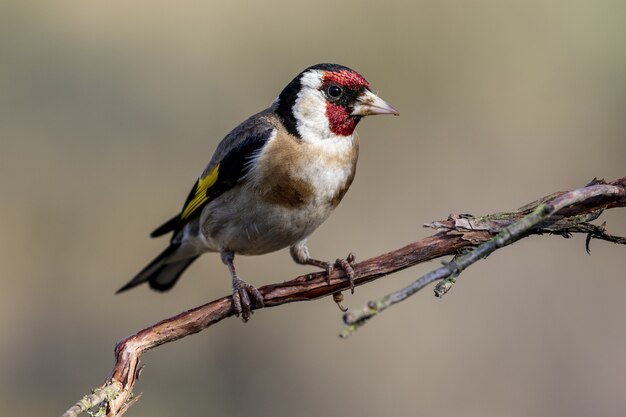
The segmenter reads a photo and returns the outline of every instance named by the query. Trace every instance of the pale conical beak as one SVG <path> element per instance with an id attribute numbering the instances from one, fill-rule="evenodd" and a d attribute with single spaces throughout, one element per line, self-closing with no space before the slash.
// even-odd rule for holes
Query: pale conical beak
<path id="1" fill-rule="evenodd" d="M 392 106 L 367 89 L 357 98 L 357 103 L 351 113 L 352 116 L 362 116 L 388 114 L 399 115 L 399 112 Z"/>

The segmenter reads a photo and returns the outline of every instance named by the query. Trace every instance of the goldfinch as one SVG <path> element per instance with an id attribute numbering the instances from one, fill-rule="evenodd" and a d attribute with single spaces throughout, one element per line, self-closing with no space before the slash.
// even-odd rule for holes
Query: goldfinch
<path id="1" fill-rule="evenodd" d="M 228 267 L 232 281 L 234 310 L 246 322 L 252 311 L 252 299 L 256 307 L 263 307 L 263 298 L 259 291 L 238 276 L 233 262 L 235 255 L 261 255 L 288 247 L 295 263 L 325 268 L 330 274 L 334 265 L 342 267 L 351 280 L 353 275 L 350 263 L 353 259 L 325 262 L 310 257 L 306 242 L 311 233 L 326 220 L 342 199 L 354 179 L 360 141 L 354 130 L 363 116 L 383 114 L 399 115 L 397 110 L 371 92 L 369 83 L 355 70 L 336 64 L 318 64 L 305 69 L 286 86 L 270 107 L 250 117 L 229 133 L 219 144 L 211 160 L 192 188 L 180 213 L 153 231 L 151 236 L 156 237 L 172 232 L 169 246 L 122 288 L 119 293 L 147 281 L 154 290 L 167 291 L 174 285 L 185 270 L 204 252 L 220 252 L 222 262 Z"/>

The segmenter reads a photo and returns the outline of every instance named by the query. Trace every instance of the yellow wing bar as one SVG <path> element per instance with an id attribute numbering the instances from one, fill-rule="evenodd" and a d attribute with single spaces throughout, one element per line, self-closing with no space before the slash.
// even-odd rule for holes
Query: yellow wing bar
<path id="1" fill-rule="evenodd" d="M 207 192 L 210 187 L 214 185 L 217 180 L 220 164 L 218 164 L 213 170 L 210 174 L 203 178 L 199 178 L 196 188 L 194 196 L 189 202 L 182 212 L 181 218 L 184 219 L 188 218 L 193 212 L 205 203 L 208 199 Z"/>

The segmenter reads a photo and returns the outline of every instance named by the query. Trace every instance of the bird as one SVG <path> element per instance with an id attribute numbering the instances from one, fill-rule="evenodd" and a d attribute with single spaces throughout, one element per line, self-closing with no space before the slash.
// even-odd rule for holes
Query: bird
<path id="1" fill-rule="evenodd" d="M 261 308 L 264 304 L 263 296 L 257 289 L 239 277 L 234 266 L 235 255 L 262 255 L 289 247 L 290 255 L 296 263 L 323 268 L 330 274 L 335 266 L 343 268 L 354 290 L 353 255 L 331 263 L 310 257 L 306 240 L 328 217 L 341 201 L 354 179 L 359 151 L 359 138 L 354 129 L 364 116 L 386 114 L 399 115 L 398 111 L 371 91 L 369 82 L 361 75 L 348 67 L 331 63 L 323 63 L 307 67 L 288 83 L 268 108 L 251 116 L 229 132 L 218 145 L 210 161 L 191 189 L 180 213 L 151 232 L 151 238 L 171 234 L 170 244 L 117 293 L 123 292 L 145 282 L 154 290 L 166 291 L 172 288 L 186 269 L 201 255 L 208 252 L 218 252 L 230 272 L 234 313 L 247 322 L 254 307 Z"/>

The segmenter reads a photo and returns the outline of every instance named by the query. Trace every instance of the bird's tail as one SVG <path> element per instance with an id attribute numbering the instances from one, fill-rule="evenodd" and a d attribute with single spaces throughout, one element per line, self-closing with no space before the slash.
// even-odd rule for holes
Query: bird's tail
<path id="1" fill-rule="evenodd" d="M 116 292 L 116 294 L 123 292 L 145 282 L 149 282 L 150 287 L 158 291 L 167 291 L 173 287 L 183 272 L 197 259 L 199 255 L 184 259 L 171 262 L 167 262 L 168 258 L 176 252 L 180 245 L 176 244 L 171 244 L 149 264 L 144 268 L 130 281 Z"/>

